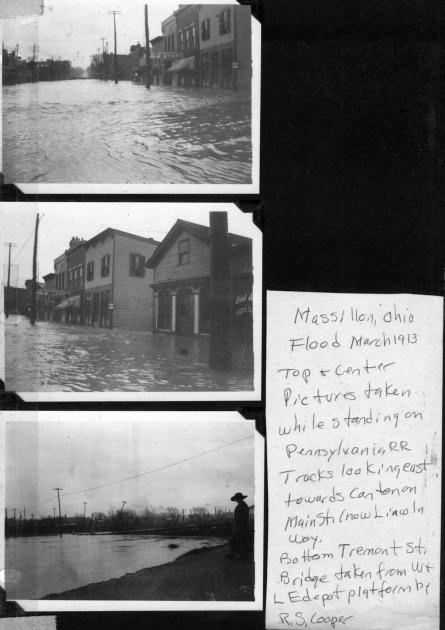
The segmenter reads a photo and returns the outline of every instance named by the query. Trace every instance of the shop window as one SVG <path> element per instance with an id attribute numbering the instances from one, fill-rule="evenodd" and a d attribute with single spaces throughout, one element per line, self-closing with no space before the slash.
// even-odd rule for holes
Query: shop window
<path id="1" fill-rule="evenodd" d="M 160 291 L 158 298 L 158 317 L 157 328 L 164 330 L 171 330 L 172 312 L 172 304 L 171 295 L 169 291 Z"/>
<path id="2" fill-rule="evenodd" d="M 130 253 L 129 258 L 129 275 L 136 277 L 145 277 L 145 256 L 138 254 Z"/>
<path id="3" fill-rule="evenodd" d="M 87 281 L 92 281 L 94 278 L 94 261 L 89 261 L 87 264 L 87 270 L 86 277 Z"/>
<path id="4" fill-rule="evenodd" d="M 211 19 L 207 18 L 201 22 L 201 39 L 202 41 L 206 41 L 210 39 L 210 20 Z"/>
<path id="5" fill-rule="evenodd" d="M 222 35 L 229 33 L 230 33 L 231 29 L 230 18 L 230 9 L 226 9 L 219 14 L 219 34 Z"/>
<path id="6" fill-rule="evenodd" d="M 110 255 L 108 254 L 101 258 L 101 277 L 105 277 L 109 276 L 110 272 Z"/>
<path id="7" fill-rule="evenodd" d="M 185 265 L 190 263 L 190 239 L 185 239 L 178 242 L 178 265 Z"/>

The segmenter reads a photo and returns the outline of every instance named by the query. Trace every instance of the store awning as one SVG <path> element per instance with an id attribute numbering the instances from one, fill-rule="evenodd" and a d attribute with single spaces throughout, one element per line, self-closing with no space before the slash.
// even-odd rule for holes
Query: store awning
<path id="1" fill-rule="evenodd" d="M 184 70 L 195 70 L 195 57 L 194 56 L 180 59 L 173 63 L 171 67 L 166 71 L 171 73 L 178 72 Z"/>
<path id="2" fill-rule="evenodd" d="M 55 307 L 56 310 L 66 310 L 72 308 L 80 308 L 80 296 L 74 296 L 67 298 L 61 302 L 57 305 Z"/>

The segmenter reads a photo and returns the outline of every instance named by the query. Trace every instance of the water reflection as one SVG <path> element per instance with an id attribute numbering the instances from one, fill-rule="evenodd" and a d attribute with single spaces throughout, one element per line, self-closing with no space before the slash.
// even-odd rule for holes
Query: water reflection
<path id="1" fill-rule="evenodd" d="M 193 549 L 224 544 L 226 539 L 195 537 L 168 538 L 150 535 L 110 535 L 80 536 L 65 534 L 62 538 L 58 536 L 16 538 L 8 539 L 5 544 L 5 562 L 7 570 L 6 592 L 8 599 L 36 599 L 89 584 L 120 577 L 126 573 L 132 572 L 173 561 L 178 557 Z M 178 548 L 168 548 L 171 543 L 177 544 Z"/>
<path id="2" fill-rule="evenodd" d="M 118 83 L 86 80 L 50 82 L 9 86 L 3 87 L 3 131 L 4 135 L 3 168 L 6 182 L 85 183 L 176 183 L 251 184 L 251 100 L 246 94 L 205 89 L 177 89 L 155 86 L 149 91 L 142 86 L 126 82 Z"/>
<path id="3" fill-rule="evenodd" d="M 12 316 L 6 321 L 5 332 L 6 389 L 19 392 L 44 391 L 86 392 L 97 391 L 222 391 L 251 390 L 253 386 L 253 357 L 240 354 L 240 349 L 234 348 L 233 370 L 229 372 L 212 371 L 208 366 L 208 339 L 170 335 L 152 334 L 145 332 L 63 325 L 52 322 L 38 322 L 33 328 L 26 317 Z"/>

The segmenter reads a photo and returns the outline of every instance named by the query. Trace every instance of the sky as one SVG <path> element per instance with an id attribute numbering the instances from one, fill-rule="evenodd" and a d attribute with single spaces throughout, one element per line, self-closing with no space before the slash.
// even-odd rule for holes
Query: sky
<path id="1" fill-rule="evenodd" d="M 32 277 L 32 258 L 36 212 L 40 214 L 40 220 L 38 240 L 38 277 L 41 282 L 44 275 L 54 271 L 54 259 L 68 248 L 70 239 L 75 235 L 88 240 L 108 227 L 110 227 L 160 241 L 179 218 L 209 226 L 209 210 L 224 210 L 229 212 L 228 219 L 229 231 L 245 236 L 252 237 L 255 229 L 251 220 L 251 215 L 243 213 L 231 204 L 127 203 L 52 203 L 35 204 L 31 203 L 5 203 L 0 205 L 0 224 L 2 228 L 2 237 L 0 253 L 0 280 L 2 274 L 3 284 L 7 283 L 8 243 L 12 241 L 11 258 L 11 275 L 10 282 L 12 286 L 24 287 L 25 280 Z"/>
<path id="2" fill-rule="evenodd" d="M 187 511 L 195 507 L 205 507 L 212 513 L 215 508 L 233 510 L 235 505 L 229 498 L 238 491 L 248 495 L 247 503 L 254 506 L 254 423 L 234 413 L 186 412 L 106 412 L 39 412 L 39 420 L 30 420 L 31 413 L 25 419 L 6 421 L 6 455 L 5 459 L 6 505 L 8 510 L 25 508 L 28 516 L 48 516 L 57 505 L 57 494 L 54 488 L 63 488 L 60 494 L 62 515 L 83 514 L 85 501 L 87 514 L 119 509 L 126 500 L 125 509 L 141 510 L 148 507 L 156 509 L 172 507 Z"/>
<path id="3" fill-rule="evenodd" d="M 44 0 L 45 10 L 41 17 L 26 17 L 4 20 L 3 40 L 7 49 L 12 50 L 19 43 L 19 55 L 23 58 L 31 57 L 34 43 L 39 46 L 39 59 L 45 59 L 51 57 L 68 59 L 76 66 L 87 67 L 90 63 L 90 56 L 97 53 L 97 48 L 102 49 L 102 36 L 109 42 L 109 51 L 114 50 L 113 17 L 108 11 L 115 10 L 121 12 L 117 17 L 117 31 L 118 53 L 127 54 L 131 45 L 145 41 L 144 12 L 144 5 L 148 3 L 150 39 L 162 34 L 161 22 L 178 8 L 178 3 L 171 0 L 153 1 L 143 0 Z"/>
<path id="4" fill-rule="evenodd" d="M 19 55 L 23 58 L 31 57 L 34 43 L 39 46 L 39 58 L 44 59 L 52 56 L 70 60 L 76 66 L 87 67 L 90 62 L 90 56 L 97 53 L 97 48 L 102 49 L 102 42 L 100 38 L 105 37 L 109 44 L 109 51 L 114 50 L 113 17 L 108 11 L 115 10 L 121 12 L 117 17 L 117 31 L 118 53 L 128 53 L 131 45 L 139 42 L 144 43 L 145 36 L 144 17 L 145 0 L 68 0 L 45 0 L 45 8 L 43 16 L 12 19 L 5 20 L 3 37 L 6 48 L 10 51 L 19 43 Z M 161 22 L 178 8 L 178 3 L 171 0 L 163 0 L 156 2 L 149 2 L 149 18 L 150 38 L 162 34 Z"/>

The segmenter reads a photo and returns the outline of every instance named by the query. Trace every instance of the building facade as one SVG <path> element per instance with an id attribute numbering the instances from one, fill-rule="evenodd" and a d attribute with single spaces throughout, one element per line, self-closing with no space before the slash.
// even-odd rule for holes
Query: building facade
<path id="1" fill-rule="evenodd" d="M 162 78 L 163 85 L 172 85 L 173 73 L 168 72 L 174 62 L 178 56 L 177 47 L 177 39 L 176 18 L 175 14 L 174 13 L 161 22 L 163 41 L 163 53 L 164 53 L 161 72 Z"/>
<path id="2" fill-rule="evenodd" d="M 179 9 L 175 11 L 176 25 L 176 39 L 178 59 L 172 63 L 167 72 L 172 75 L 172 85 L 182 87 L 198 86 L 200 81 L 199 78 L 199 53 L 200 49 L 199 28 L 199 5 L 181 5 Z"/>
<path id="3" fill-rule="evenodd" d="M 161 243 L 147 264 L 148 268 L 153 270 L 154 314 L 154 332 L 184 335 L 208 335 L 210 331 L 210 231 L 207 227 L 179 219 Z M 252 332 L 252 256 L 251 239 L 229 233 L 230 253 L 230 273 L 232 312 L 232 334 L 237 335 L 240 331 L 251 336 Z"/>
<path id="4" fill-rule="evenodd" d="M 249 89 L 251 82 L 251 28 L 250 7 L 237 5 L 200 5 L 199 10 L 200 53 L 199 66 L 201 85 L 205 87 L 235 89 Z"/>
<path id="5" fill-rule="evenodd" d="M 145 267 L 145 261 L 151 256 L 158 245 L 157 241 L 110 228 L 108 228 L 85 243 L 85 264 L 84 321 L 87 325 L 109 328 L 129 328 L 137 330 L 151 330 L 153 321 L 152 272 Z"/>

